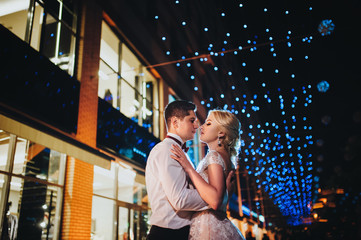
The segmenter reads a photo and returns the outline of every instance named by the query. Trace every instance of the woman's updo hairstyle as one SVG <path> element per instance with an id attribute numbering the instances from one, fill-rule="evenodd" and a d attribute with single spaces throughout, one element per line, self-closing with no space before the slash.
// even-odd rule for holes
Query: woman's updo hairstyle
<path id="1" fill-rule="evenodd" d="M 220 125 L 221 129 L 225 134 L 225 136 L 221 138 L 220 139 L 221 144 L 226 150 L 230 155 L 232 163 L 234 164 L 234 167 L 237 167 L 237 158 L 241 144 L 240 134 L 241 126 L 241 125 L 238 119 L 234 114 L 227 110 L 221 110 L 215 109 L 217 110 L 211 110 L 208 115 L 213 114 L 214 117 L 216 122 Z"/>

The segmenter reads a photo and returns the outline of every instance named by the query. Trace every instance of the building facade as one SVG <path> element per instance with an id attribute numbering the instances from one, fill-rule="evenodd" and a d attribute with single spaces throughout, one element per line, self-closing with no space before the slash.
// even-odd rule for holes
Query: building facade
<path id="1" fill-rule="evenodd" d="M 0 6 L 1 86 L 4 93 L 0 98 L 0 185 L 1 233 L 3 238 L 14 239 L 144 239 L 149 228 L 148 217 L 150 212 L 145 187 L 144 170 L 147 155 L 152 147 L 164 137 L 166 132 L 163 120 L 163 109 L 168 102 L 178 98 L 199 102 L 196 97 L 185 97 L 187 89 L 183 84 L 180 90 L 174 87 L 181 76 L 168 77 L 174 73 L 171 68 L 162 73 L 149 66 L 158 61 L 156 41 L 149 40 L 152 36 L 144 35 L 155 53 L 142 52 L 124 32 L 138 31 L 134 29 L 122 29 L 127 23 L 117 18 L 119 11 L 130 13 L 125 9 L 114 10 L 111 2 L 81 1 L 50 1 L 22 0 L 18 1 L 2 1 Z M 191 156 L 196 162 L 203 154 L 201 144 L 196 140 L 191 143 Z M 199 108 L 199 118 L 205 118 L 205 109 Z M 128 21 L 139 21 L 139 17 L 135 16 Z"/>
<path id="2" fill-rule="evenodd" d="M 163 118 L 164 106 L 176 99 L 192 100 L 197 106 L 197 116 L 202 121 L 206 116 L 206 109 L 200 101 L 211 95 L 213 90 L 222 88 L 222 82 L 207 78 L 205 66 L 195 63 L 193 67 L 199 69 L 199 76 L 190 84 L 181 73 L 188 71 L 188 67 L 166 63 L 171 62 L 159 36 L 163 32 L 170 32 L 170 44 L 185 52 L 199 43 L 190 36 L 190 40 L 185 41 L 171 28 L 177 14 L 166 3 L 156 4 L 152 1 L 116 1 L 24 0 L 12 1 L 0 1 L 0 79 L 2 92 L 0 96 L 0 222 L 1 236 L 5 239 L 144 239 L 149 228 L 148 218 L 150 213 L 145 186 L 144 170 L 147 156 L 153 146 L 165 137 L 166 131 Z M 251 230 L 255 236 L 262 234 L 258 214 L 252 222 L 244 216 L 233 220 L 243 233 Z M 196 136 L 189 144 L 190 148 L 189 155 L 195 165 L 206 152 Z M 168 17 L 156 24 L 149 24 L 160 11 L 167 13 Z M 190 95 L 195 85 L 200 86 L 197 94 Z M 232 205 L 239 212 L 236 197 Z"/>

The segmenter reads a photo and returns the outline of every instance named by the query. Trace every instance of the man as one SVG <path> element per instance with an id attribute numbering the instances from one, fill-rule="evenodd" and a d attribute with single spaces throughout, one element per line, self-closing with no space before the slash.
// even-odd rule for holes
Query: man
<path id="1" fill-rule="evenodd" d="M 173 239 L 188 239 L 190 220 L 193 211 L 199 211 L 207 208 L 207 204 L 200 197 L 196 189 L 189 189 L 186 174 L 181 165 L 170 157 L 172 144 L 178 144 L 181 146 L 185 145 L 186 141 L 193 139 L 198 127 L 197 117 L 195 113 L 196 107 L 193 103 L 181 100 L 169 103 L 166 107 L 164 114 L 168 133 L 166 138 L 155 146 L 150 153 L 147 162 L 145 175 L 148 195 L 152 211 L 150 222 L 152 226 L 147 237 L 148 240 Z"/>
<path id="2" fill-rule="evenodd" d="M 206 202 L 202 200 L 196 189 L 189 188 L 186 174 L 181 165 L 176 161 L 171 158 L 171 152 L 172 144 L 178 144 L 184 148 L 186 141 L 193 139 L 197 129 L 199 127 L 195 112 L 197 107 L 192 103 L 187 101 L 180 100 L 169 103 L 166 107 L 164 113 L 167 129 L 167 137 L 153 148 L 148 157 L 145 174 L 147 191 L 152 211 L 150 222 L 152 226 L 147 237 L 148 240 L 155 240 L 169 239 L 173 240 L 184 239 L 188 239 L 190 222 L 191 217 L 194 211 L 201 211 L 209 208 Z M 227 177 L 226 183 L 228 192 L 233 192 L 234 182 L 233 176 L 235 172 L 231 171 Z"/>

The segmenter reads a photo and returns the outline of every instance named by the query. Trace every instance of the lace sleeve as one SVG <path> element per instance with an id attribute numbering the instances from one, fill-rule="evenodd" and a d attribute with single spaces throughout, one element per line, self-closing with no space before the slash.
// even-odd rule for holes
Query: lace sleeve
<path id="1" fill-rule="evenodd" d="M 224 161 L 221 156 L 217 151 L 213 150 L 214 151 L 210 151 L 207 155 L 207 160 L 206 164 L 208 168 L 208 165 L 213 164 L 217 164 L 222 166 L 224 172 L 226 168 L 225 165 Z"/>

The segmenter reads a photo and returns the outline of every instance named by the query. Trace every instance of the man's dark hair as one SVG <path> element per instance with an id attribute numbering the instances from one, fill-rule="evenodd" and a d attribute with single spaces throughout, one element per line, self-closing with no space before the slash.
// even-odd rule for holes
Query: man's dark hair
<path id="1" fill-rule="evenodd" d="M 170 121 L 173 116 L 177 117 L 181 119 L 189 115 L 189 111 L 196 111 L 196 105 L 193 103 L 188 101 L 182 100 L 177 100 L 170 103 L 165 107 L 164 114 L 165 120 L 168 127 L 170 125 Z"/>

